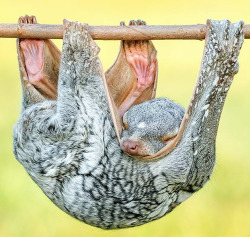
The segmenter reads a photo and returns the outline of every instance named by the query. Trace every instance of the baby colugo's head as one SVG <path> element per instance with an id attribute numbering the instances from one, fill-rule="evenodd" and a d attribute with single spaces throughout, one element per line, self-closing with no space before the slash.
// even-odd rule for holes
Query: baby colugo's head
<path id="1" fill-rule="evenodd" d="M 159 98 L 150 100 L 132 107 L 124 114 L 123 119 L 123 123 L 124 129 L 122 133 L 121 140 L 121 144 L 122 150 L 132 156 L 139 156 L 137 157 L 152 155 L 159 151 L 171 141 L 177 134 L 179 130 L 180 125 L 185 112 L 184 108 L 170 100 L 166 98 Z"/>

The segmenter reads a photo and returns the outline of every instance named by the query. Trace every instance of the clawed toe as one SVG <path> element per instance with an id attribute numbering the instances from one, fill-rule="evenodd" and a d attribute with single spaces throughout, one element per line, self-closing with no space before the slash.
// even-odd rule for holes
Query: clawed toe
<path id="1" fill-rule="evenodd" d="M 137 21 L 137 25 L 146 25 L 146 22 L 139 19 Z"/>
<path id="2" fill-rule="evenodd" d="M 129 22 L 129 26 L 135 26 L 146 25 L 146 22 L 142 20 L 138 19 L 139 20 L 130 20 Z M 124 21 L 122 21 L 121 23 L 120 21 L 120 26 L 125 26 L 126 25 Z"/>
<path id="3" fill-rule="evenodd" d="M 83 49 L 84 48 L 88 48 L 90 45 L 91 37 L 88 32 L 88 25 L 86 24 L 82 24 L 78 22 L 71 22 L 67 20 L 65 20 L 63 21 L 64 25 L 64 38 L 67 38 L 70 43 L 70 44 L 74 51 L 78 51 Z"/>
<path id="4" fill-rule="evenodd" d="M 129 23 L 129 25 L 139 25 L 137 26 L 142 25 L 146 25 L 146 22 L 139 19 L 137 20 L 131 20 Z"/>
<path id="5" fill-rule="evenodd" d="M 18 22 L 20 24 L 36 24 L 37 22 L 36 17 L 34 16 L 30 16 L 27 15 L 19 17 Z"/>

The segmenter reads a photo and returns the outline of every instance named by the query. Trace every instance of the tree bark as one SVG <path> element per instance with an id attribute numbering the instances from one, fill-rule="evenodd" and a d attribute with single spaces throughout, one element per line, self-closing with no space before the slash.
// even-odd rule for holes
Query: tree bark
<path id="1" fill-rule="evenodd" d="M 206 25 L 199 24 L 197 25 L 160 25 L 130 26 L 89 26 L 89 30 L 91 35 L 93 39 L 98 40 L 163 40 L 170 39 L 197 40 L 201 40 L 205 39 L 206 29 Z M 0 38 L 28 38 L 51 39 L 63 39 L 63 25 L 55 25 L 33 24 L 0 24 Z M 246 39 L 250 39 L 250 25 L 245 25 L 243 29 Z"/>

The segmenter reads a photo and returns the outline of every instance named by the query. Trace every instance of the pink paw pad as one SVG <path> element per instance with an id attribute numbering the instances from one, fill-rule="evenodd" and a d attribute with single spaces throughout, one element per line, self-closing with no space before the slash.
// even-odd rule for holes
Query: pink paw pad
<path id="1" fill-rule="evenodd" d="M 135 96 L 138 96 L 149 87 L 151 86 L 154 81 L 154 77 L 156 72 L 156 65 L 157 61 L 155 56 L 151 61 L 148 57 L 147 45 L 146 42 L 135 41 L 135 44 L 132 46 L 128 46 L 128 44 L 125 48 L 127 60 L 130 65 L 133 69 L 136 75 L 137 79 L 137 86 L 135 92 Z"/>
<path id="2" fill-rule="evenodd" d="M 25 39 L 20 41 L 20 47 L 24 57 L 26 71 L 27 73 L 29 83 L 31 84 L 42 93 L 50 98 L 53 98 L 56 92 L 54 87 L 48 79 L 48 77 L 44 72 L 44 65 L 45 61 L 44 54 L 45 47 L 44 44 L 44 40 L 32 39 Z"/>
<path id="3" fill-rule="evenodd" d="M 34 85 L 38 85 L 42 83 L 43 77 L 43 67 L 44 63 L 43 50 L 44 44 L 42 40 L 26 39 L 25 40 L 21 40 L 20 45 L 21 49 L 23 53 L 28 77 L 30 83 Z"/>

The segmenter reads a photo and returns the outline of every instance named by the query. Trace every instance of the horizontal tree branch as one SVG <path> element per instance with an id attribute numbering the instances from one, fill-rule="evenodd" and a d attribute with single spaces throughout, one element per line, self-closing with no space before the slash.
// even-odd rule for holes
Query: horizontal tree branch
<path id="1" fill-rule="evenodd" d="M 156 25 L 134 26 L 89 26 L 89 30 L 92 37 L 96 40 L 161 40 L 171 39 L 196 40 L 203 40 L 205 37 L 206 29 L 206 25 L 200 24 L 196 25 Z M 52 39 L 63 39 L 63 25 L 55 25 L 33 24 L 25 24 L 21 25 L 17 24 L 0 24 L 0 38 L 29 38 Z M 245 25 L 243 29 L 245 34 L 245 38 L 248 39 L 250 38 L 250 25 Z"/>

